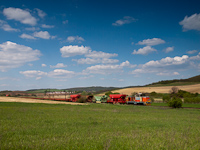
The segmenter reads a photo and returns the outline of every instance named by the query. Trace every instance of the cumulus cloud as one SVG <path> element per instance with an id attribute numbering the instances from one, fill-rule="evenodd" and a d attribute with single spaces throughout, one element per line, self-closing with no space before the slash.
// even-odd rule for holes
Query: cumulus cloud
<path id="1" fill-rule="evenodd" d="M 42 24 L 42 28 L 54 28 L 54 25 L 50 25 Z"/>
<path id="2" fill-rule="evenodd" d="M 81 43 L 81 42 L 85 41 L 84 38 L 83 38 L 79 36 L 69 36 L 66 41 L 70 43 L 75 42 Z"/>
<path id="3" fill-rule="evenodd" d="M 77 74 L 73 71 L 70 71 L 62 69 L 55 69 L 55 70 L 49 73 L 48 76 L 55 78 L 70 78 L 76 75 Z"/>
<path id="4" fill-rule="evenodd" d="M 0 70 L 3 71 L 4 71 L 11 68 L 16 68 L 21 66 L 28 62 L 30 62 L 38 60 L 41 55 L 40 51 L 38 50 L 34 50 L 30 47 L 29 47 L 22 45 L 17 44 L 9 41 L 6 42 L 0 45 Z"/>
<path id="5" fill-rule="evenodd" d="M 26 71 L 20 71 L 20 74 L 22 74 L 27 77 L 39 79 L 44 76 L 47 76 L 48 73 L 42 71 L 36 70 L 28 70 Z"/>
<path id="6" fill-rule="evenodd" d="M 200 60 L 200 53 L 199 51 L 198 55 L 190 57 L 191 60 Z"/>
<path id="7" fill-rule="evenodd" d="M 54 65 L 56 66 L 50 65 L 50 68 L 63 68 L 68 66 L 66 65 L 65 65 L 62 63 L 57 63 L 59 64 Z"/>
<path id="8" fill-rule="evenodd" d="M 46 31 L 38 31 L 40 32 L 35 32 L 33 33 L 34 37 L 36 37 L 44 39 L 50 39 L 52 36 Z"/>
<path id="9" fill-rule="evenodd" d="M 82 55 L 86 54 L 91 50 L 90 47 L 83 46 L 79 46 L 75 45 L 75 46 L 70 45 L 68 46 L 62 46 L 64 47 L 60 48 L 60 51 L 62 55 L 62 57 L 69 57 L 78 55 Z"/>
<path id="10" fill-rule="evenodd" d="M 57 36 L 52 36 L 48 33 L 50 32 L 44 31 L 38 31 L 40 32 L 35 32 L 31 35 L 23 33 L 24 34 L 20 35 L 21 38 L 26 39 L 34 39 L 38 38 L 47 39 L 51 39 L 49 38 L 53 39 Z"/>
<path id="11" fill-rule="evenodd" d="M 40 18 L 44 18 L 47 14 L 43 11 L 37 8 L 35 10 L 37 11 L 38 15 Z"/>
<path id="12" fill-rule="evenodd" d="M 136 19 L 132 17 L 128 16 L 124 16 L 123 19 L 118 20 L 114 23 L 111 24 L 114 26 L 122 26 L 122 25 L 131 23 L 136 21 Z"/>
<path id="13" fill-rule="evenodd" d="M 85 73 L 100 74 L 107 74 L 118 73 L 123 72 L 123 68 L 126 67 L 130 67 L 134 66 L 130 64 L 129 61 L 125 61 L 118 65 L 109 65 L 111 64 L 103 65 L 99 65 L 91 66 L 87 68 L 82 72 Z"/>
<path id="14" fill-rule="evenodd" d="M 48 66 L 45 64 L 40 65 L 43 67 L 44 67 Z"/>
<path id="15" fill-rule="evenodd" d="M 27 28 L 24 29 L 28 31 L 33 31 L 40 30 L 40 28 L 36 27 L 29 27 Z"/>
<path id="16" fill-rule="evenodd" d="M 26 39 L 37 39 L 35 37 L 24 33 L 21 35 L 20 36 L 21 38 Z"/>
<path id="17" fill-rule="evenodd" d="M 168 48 L 164 49 L 164 52 L 167 53 L 168 53 L 174 50 L 174 47 L 166 47 Z"/>
<path id="18" fill-rule="evenodd" d="M 196 50 L 190 50 L 192 51 L 187 51 L 188 54 L 193 54 L 199 52 Z"/>
<path id="19" fill-rule="evenodd" d="M 115 57 L 119 55 L 115 53 L 107 53 L 100 51 L 90 51 L 84 56 L 94 58 L 106 58 Z"/>
<path id="20" fill-rule="evenodd" d="M 191 59 L 186 55 L 184 55 L 181 57 L 177 56 L 172 58 L 171 57 L 167 57 L 160 60 L 155 61 L 153 60 L 146 63 L 140 66 L 139 68 L 132 71 L 132 74 L 147 73 L 156 73 L 158 75 L 178 75 L 177 71 L 180 70 L 184 70 L 186 68 L 191 68 L 192 64 L 189 60 Z"/>
<path id="21" fill-rule="evenodd" d="M 6 16 L 8 20 L 15 20 L 21 22 L 22 24 L 26 24 L 31 25 L 33 26 L 37 24 L 37 22 L 36 18 L 35 18 L 31 15 L 29 11 L 20 9 L 21 8 L 16 8 L 11 7 L 7 8 L 4 8 L 3 13 Z"/>
<path id="22" fill-rule="evenodd" d="M 169 72 L 159 72 L 161 73 L 157 73 L 156 75 L 163 76 L 168 76 L 177 75 L 181 75 L 177 72 L 171 72 L 173 73 Z"/>
<path id="23" fill-rule="evenodd" d="M 72 59 L 72 61 L 75 61 L 79 64 L 96 64 L 101 63 L 106 64 L 110 64 L 119 62 L 119 60 L 115 59 L 110 59 L 106 58 L 100 59 L 102 58 L 83 58 L 79 59 Z"/>
<path id="24" fill-rule="evenodd" d="M 63 24 L 68 24 L 68 20 L 64 20 L 66 21 L 63 21 Z"/>
<path id="25" fill-rule="evenodd" d="M 193 30 L 197 30 L 200 31 L 200 14 L 194 13 L 196 14 L 191 15 L 190 17 L 186 16 L 185 16 L 184 20 L 180 21 L 179 24 L 182 25 L 183 31 Z"/>
<path id="26" fill-rule="evenodd" d="M 150 39 L 146 39 L 142 41 L 140 41 L 136 44 L 141 45 L 146 45 L 150 46 L 157 45 L 165 43 L 165 41 L 159 38 L 154 38 Z"/>
<path id="27" fill-rule="evenodd" d="M 4 30 L 5 31 L 12 31 L 17 32 L 21 30 L 13 28 L 5 21 L 1 20 L 0 20 L 0 28 Z"/>
<path id="28" fill-rule="evenodd" d="M 139 51 L 135 50 L 131 53 L 133 54 L 137 54 L 146 55 L 152 52 L 154 52 L 158 51 L 150 46 L 148 46 L 144 47 L 137 50 Z"/>

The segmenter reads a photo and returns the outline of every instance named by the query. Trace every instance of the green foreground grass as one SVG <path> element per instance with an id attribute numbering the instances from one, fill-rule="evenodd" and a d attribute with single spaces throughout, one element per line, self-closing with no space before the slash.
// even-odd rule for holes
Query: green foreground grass
<path id="1" fill-rule="evenodd" d="M 200 108 L 200 104 L 195 104 L 183 103 L 182 108 L 189 108 L 187 107 L 192 108 Z M 168 106 L 168 104 L 166 103 L 152 103 L 151 106 Z"/>
<path id="2" fill-rule="evenodd" d="M 92 104 L 84 106 L 61 105 L 41 104 L 11 103 L 0 103 L 0 149 L 80 149 L 128 149 L 126 150 L 133 149 L 174 149 L 190 149 L 192 150 L 200 148 L 200 110 L 196 109 L 176 109 L 153 107 L 144 106 L 122 105 L 96 104 Z"/>

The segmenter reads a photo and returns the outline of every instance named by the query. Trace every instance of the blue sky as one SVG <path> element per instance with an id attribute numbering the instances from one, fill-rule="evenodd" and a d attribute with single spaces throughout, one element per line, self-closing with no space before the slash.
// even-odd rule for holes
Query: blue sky
<path id="1" fill-rule="evenodd" d="M 88 86 L 115 86 L 119 87 L 139 85 L 143 85 L 162 80 L 178 79 L 191 77 L 200 74 L 200 1 L 196 0 L 158 1 L 149 1 L 145 0 L 137 1 L 118 0 L 112 1 L 72 0 L 60 1 L 52 1 L 24 0 L 17 1 L 15 0 L 1 0 L 0 5 L 0 90 L 24 90 L 40 88 L 56 88 L 61 89 L 73 87 Z"/>

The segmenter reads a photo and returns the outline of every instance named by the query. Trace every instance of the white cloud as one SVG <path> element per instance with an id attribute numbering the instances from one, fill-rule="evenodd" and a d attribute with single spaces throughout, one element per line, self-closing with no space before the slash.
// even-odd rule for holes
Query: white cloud
<path id="1" fill-rule="evenodd" d="M 45 64 L 40 65 L 43 67 L 44 67 L 48 66 Z"/>
<path id="2" fill-rule="evenodd" d="M 136 44 L 141 45 L 146 45 L 150 46 L 157 45 L 165 43 L 165 41 L 159 38 L 154 38 L 150 39 L 146 39 L 142 41 L 140 41 Z"/>
<path id="3" fill-rule="evenodd" d="M 111 64 L 103 65 L 97 65 L 86 68 L 87 69 L 82 72 L 84 73 L 88 74 L 86 73 L 101 74 L 107 74 L 118 73 L 123 72 L 123 68 L 125 67 L 129 67 L 133 66 L 128 62 L 130 61 L 125 61 L 118 65 L 109 65 Z"/>
<path id="4" fill-rule="evenodd" d="M 75 45 L 75 46 L 70 45 L 68 46 L 62 46 L 64 47 L 60 48 L 60 51 L 62 55 L 62 57 L 69 57 L 79 55 L 83 55 L 88 53 L 90 49 L 90 47 L 79 46 Z"/>
<path id="5" fill-rule="evenodd" d="M 106 58 L 115 57 L 119 55 L 115 53 L 107 53 L 100 51 L 90 51 L 84 56 L 94 58 Z"/>
<path id="6" fill-rule="evenodd" d="M 193 56 L 189 58 L 192 60 L 200 60 L 200 51 L 197 56 Z"/>
<path id="7" fill-rule="evenodd" d="M 22 45 L 17 44 L 9 41 L 6 42 L 0 45 L 0 70 L 3 71 L 4 71 L 11 68 L 16 68 L 25 64 L 25 63 L 35 61 L 39 59 L 39 56 L 41 56 L 41 54 L 39 50 L 33 50 L 32 48 Z"/>
<path id="8" fill-rule="evenodd" d="M 34 27 L 29 27 L 24 29 L 28 31 L 33 31 L 40 30 L 40 28 L 36 27 L 38 28 Z"/>
<path id="9" fill-rule="evenodd" d="M 190 50 L 192 51 L 187 51 L 188 54 L 193 54 L 199 52 L 196 50 Z"/>
<path id="10" fill-rule="evenodd" d="M 37 8 L 36 9 L 38 13 L 38 16 L 42 18 L 44 18 L 46 15 L 47 14 L 43 11 Z"/>
<path id="11" fill-rule="evenodd" d="M 63 63 L 59 63 L 54 66 L 50 65 L 50 68 L 63 68 L 68 66 L 66 65 L 63 64 Z"/>
<path id="12" fill-rule="evenodd" d="M 133 54 L 137 54 L 146 55 L 152 52 L 154 52 L 158 51 L 150 46 L 148 46 L 144 47 L 137 50 L 139 51 L 135 50 L 131 53 Z"/>
<path id="13" fill-rule="evenodd" d="M 0 28 L 4 30 L 5 31 L 12 31 L 17 32 L 21 30 L 13 28 L 5 21 L 1 20 L 0 20 Z"/>
<path id="14" fill-rule="evenodd" d="M 80 78 L 78 79 L 83 80 L 89 79 L 95 76 L 91 75 L 89 76 L 80 77 Z"/>
<path id="15" fill-rule="evenodd" d="M 177 72 L 159 72 L 161 73 L 157 73 L 156 75 L 163 76 L 168 76 L 181 75 Z"/>
<path id="16" fill-rule="evenodd" d="M 20 71 L 20 74 L 22 74 L 26 77 L 32 78 L 36 78 L 36 80 L 38 80 L 42 78 L 43 77 L 48 75 L 48 73 L 42 71 L 36 70 L 28 70 L 26 71 Z"/>
<path id="17" fill-rule="evenodd" d="M 79 64 L 96 64 L 101 63 L 106 64 L 110 64 L 119 62 L 119 60 L 115 59 L 110 59 L 106 58 L 100 59 L 102 58 L 83 58 L 79 59 L 72 59 L 72 61 L 75 61 Z"/>
<path id="18" fill-rule="evenodd" d="M 157 73 L 157 75 L 178 75 L 177 71 L 179 70 L 183 70 L 187 68 L 191 68 L 192 67 L 192 63 L 189 61 L 189 57 L 187 55 L 183 55 L 182 57 L 177 56 L 172 58 L 171 57 L 167 57 L 160 60 L 155 61 L 153 60 L 146 63 L 140 66 L 139 68 L 132 71 L 132 74 L 147 73 Z"/>
<path id="19" fill-rule="evenodd" d="M 128 61 L 124 61 L 126 62 L 123 62 L 119 65 L 122 67 L 128 67 L 133 68 L 137 66 L 138 65 L 133 65 L 129 63 L 131 62 Z"/>
<path id="20" fill-rule="evenodd" d="M 42 24 L 42 28 L 54 28 L 54 25 L 50 25 Z"/>
<path id="21" fill-rule="evenodd" d="M 33 26 L 37 24 L 37 22 L 36 18 L 33 17 L 27 10 L 23 10 L 19 8 L 16 8 L 10 7 L 8 8 L 4 8 L 3 13 L 7 18 L 9 20 L 15 20 L 21 22 L 22 24 L 26 24 L 31 25 Z"/>
<path id="22" fill-rule="evenodd" d="M 109 64 L 118 63 L 120 61 L 117 59 L 115 59 L 103 58 L 102 61 L 103 64 Z"/>
<path id="23" fill-rule="evenodd" d="M 77 74 L 73 71 L 70 71 L 62 69 L 55 69 L 55 70 L 51 72 L 48 74 L 50 77 L 57 78 L 70 78 L 75 76 Z"/>
<path id="24" fill-rule="evenodd" d="M 85 69 L 87 70 L 83 71 L 86 72 L 96 74 L 108 74 L 120 72 L 123 72 L 122 67 L 119 65 L 94 65 L 96 66 L 92 66 Z"/>
<path id="25" fill-rule="evenodd" d="M 20 35 L 21 38 L 26 39 L 37 39 L 35 37 L 27 34 L 22 33 L 24 34 Z"/>
<path id="26" fill-rule="evenodd" d="M 114 26 L 122 26 L 122 25 L 131 23 L 137 20 L 132 17 L 128 16 L 124 16 L 123 19 L 118 20 L 114 23 L 111 24 Z"/>
<path id="27" fill-rule="evenodd" d="M 53 37 L 46 31 L 38 31 L 40 32 L 35 32 L 33 33 L 34 37 L 36 37 L 44 39 L 49 39 Z"/>
<path id="28" fill-rule="evenodd" d="M 67 38 L 67 42 L 72 43 L 72 42 L 76 42 L 80 43 L 84 41 L 85 41 L 84 38 L 77 36 L 70 36 L 68 37 Z"/>
<path id="29" fill-rule="evenodd" d="M 36 80 L 38 80 L 42 78 L 43 77 L 36 77 Z"/>
<path id="30" fill-rule="evenodd" d="M 167 53 L 168 53 L 174 50 L 174 47 L 166 47 L 168 48 L 164 49 L 164 52 Z"/>
<path id="31" fill-rule="evenodd" d="M 190 17 L 186 16 L 185 15 L 184 21 L 183 19 L 180 23 L 179 21 L 179 24 L 182 25 L 183 31 L 192 30 L 196 30 L 200 31 L 200 14 L 194 13 L 196 14 L 191 15 Z"/>
<path id="32" fill-rule="evenodd" d="M 66 21 L 63 21 L 63 24 L 68 24 L 68 20 L 64 20 Z"/>

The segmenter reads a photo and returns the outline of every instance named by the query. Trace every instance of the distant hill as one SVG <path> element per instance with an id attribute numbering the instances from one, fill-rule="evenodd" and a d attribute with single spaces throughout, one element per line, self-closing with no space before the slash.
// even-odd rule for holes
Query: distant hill
<path id="1" fill-rule="evenodd" d="M 186 79 L 180 79 L 168 80 L 164 80 L 157 82 L 146 85 L 147 86 L 168 86 L 166 85 L 172 86 L 185 85 L 196 84 L 200 83 L 200 75 L 199 75 Z"/>
<path id="2" fill-rule="evenodd" d="M 116 87 L 105 87 L 97 86 L 93 86 L 91 87 L 79 87 L 64 89 L 35 89 L 27 90 L 28 93 L 44 93 L 45 91 L 49 92 L 60 91 L 74 91 L 78 93 L 78 92 L 80 93 L 84 91 L 87 92 L 95 93 L 99 93 L 113 90 L 120 89 Z"/>

